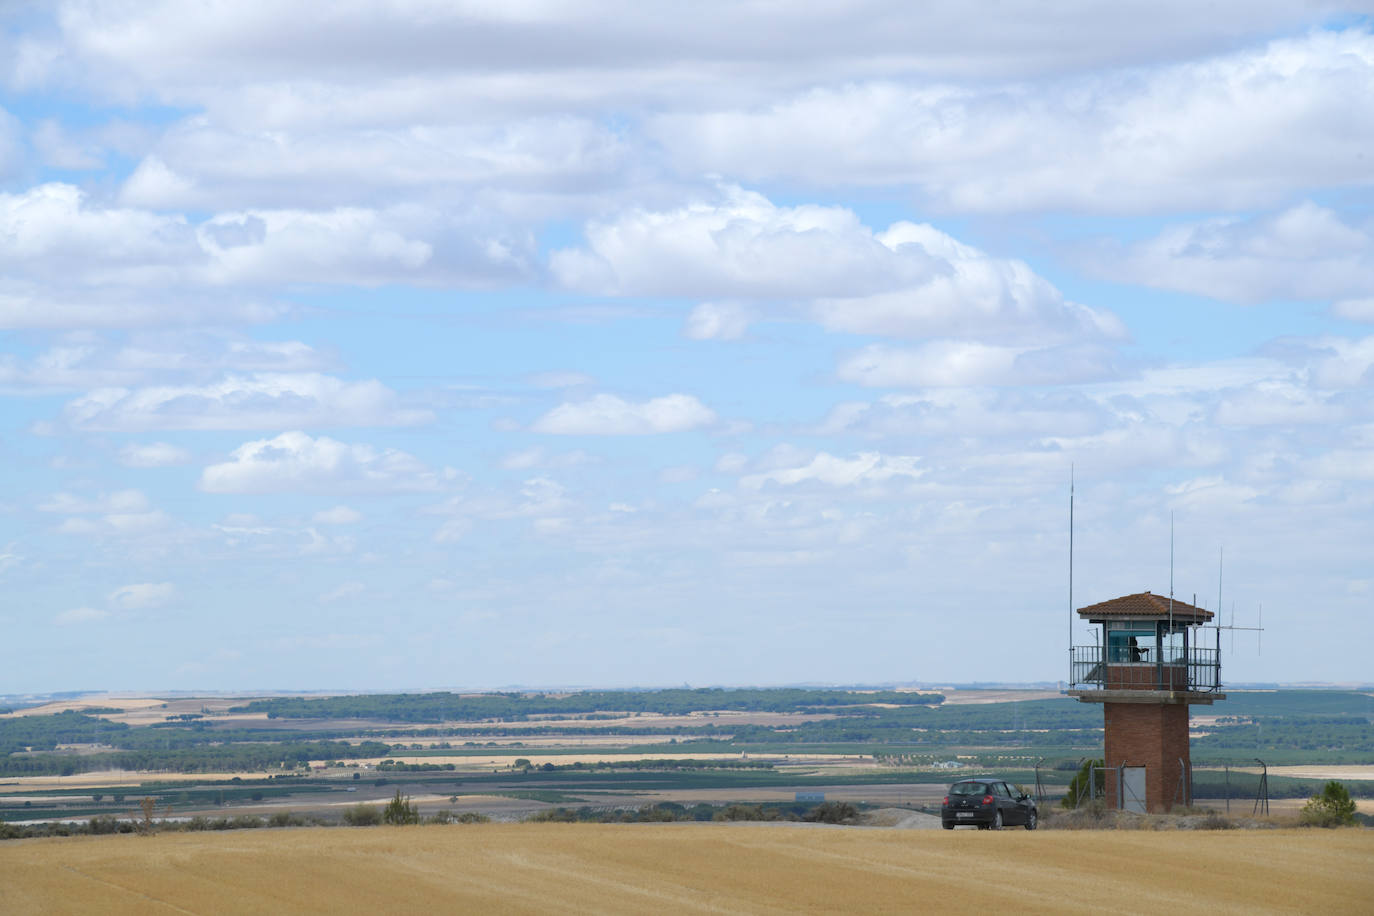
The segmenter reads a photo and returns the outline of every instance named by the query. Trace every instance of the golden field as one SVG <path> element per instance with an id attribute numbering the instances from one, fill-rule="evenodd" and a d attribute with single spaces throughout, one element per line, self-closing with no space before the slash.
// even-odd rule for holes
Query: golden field
<path id="1" fill-rule="evenodd" d="M 325 913 L 466 912 L 499 913 L 714 913 L 1039 911 L 1044 912 L 1369 913 L 1374 896 L 1374 831 L 1356 829 L 1198 832 L 1098 831 L 914 831 L 769 825 L 691 825 L 492 824 L 395 828 L 328 828 L 84 837 L 13 841 L 0 844 L 0 913 Z"/>

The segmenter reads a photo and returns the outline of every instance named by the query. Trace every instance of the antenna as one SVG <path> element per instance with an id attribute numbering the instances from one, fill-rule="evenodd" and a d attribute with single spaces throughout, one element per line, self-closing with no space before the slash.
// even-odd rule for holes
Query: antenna
<path id="1" fill-rule="evenodd" d="M 1071 462 L 1070 510 L 1069 515 L 1069 578 L 1068 582 L 1069 614 L 1069 643 L 1071 662 L 1073 653 L 1073 638 L 1072 634 L 1074 609 L 1073 604 L 1073 573 L 1074 551 L 1074 466 Z"/>
<path id="2" fill-rule="evenodd" d="M 1217 615 L 1222 612 L 1222 587 L 1224 563 L 1224 546 L 1219 549 L 1218 591 Z"/>
<path id="3" fill-rule="evenodd" d="M 1169 615 L 1169 631 L 1172 632 L 1173 628 L 1174 569 L 1174 513 L 1171 509 L 1170 524 L 1170 580 L 1169 603 L 1168 613 Z"/>

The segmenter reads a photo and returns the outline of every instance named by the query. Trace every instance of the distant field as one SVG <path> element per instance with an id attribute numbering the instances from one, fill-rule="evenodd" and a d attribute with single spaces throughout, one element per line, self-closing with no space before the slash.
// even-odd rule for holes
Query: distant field
<path id="1" fill-rule="evenodd" d="M 0 846 L 0 912 L 202 913 L 479 912 L 747 912 L 751 913 L 965 911 L 1242 913 L 1263 912 L 1367 913 L 1374 894 L 1374 831 L 1084 832 L 957 832 L 744 825 L 492 825 L 479 826 L 257 831 L 14 841 Z"/>

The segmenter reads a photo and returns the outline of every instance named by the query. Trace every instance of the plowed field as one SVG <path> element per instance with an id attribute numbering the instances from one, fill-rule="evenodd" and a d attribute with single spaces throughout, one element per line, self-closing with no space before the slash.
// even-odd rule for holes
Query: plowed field
<path id="1" fill-rule="evenodd" d="M 1374 895 L 1374 830 L 1181 832 L 915 831 L 759 825 L 489 825 L 269 830 L 8 841 L 0 845 L 0 913 L 275 913 L 520 912 L 539 913 L 1024 911 L 1142 913 L 1369 912 Z"/>

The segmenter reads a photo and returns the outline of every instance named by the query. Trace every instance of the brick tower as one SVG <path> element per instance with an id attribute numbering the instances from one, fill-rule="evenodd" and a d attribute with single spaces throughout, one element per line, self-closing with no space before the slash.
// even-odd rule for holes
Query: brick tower
<path id="1" fill-rule="evenodd" d="M 1082 701 L 1104 704 L 1104 761 L 1107 768 L 1106 799 L 1108 807 L 1140 812 L 1161 813 L 1176 805 L 1191 805 L 1191 768 L 1189 760 L 1189 706 L 1224 699 L 1219 678 L 1219 649 L 1197 646 L 1198 627 L 1214 618 L 1211 611 L 1145 591 L 1077 609 L 1079 617 L 1102 628 L 1096 645 L 1071 647 L 1070 695 Z"/>

